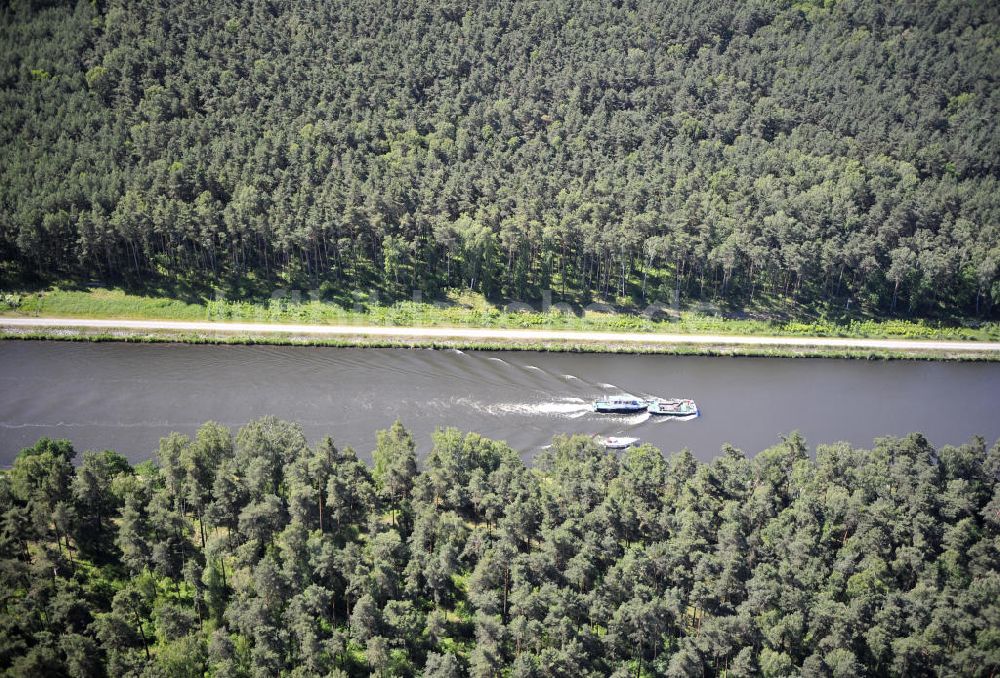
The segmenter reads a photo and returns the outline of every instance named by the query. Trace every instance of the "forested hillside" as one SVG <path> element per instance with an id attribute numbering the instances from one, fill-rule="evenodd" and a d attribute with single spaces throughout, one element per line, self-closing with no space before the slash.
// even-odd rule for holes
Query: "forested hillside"
<path id="1" fill-rule="evenodd" d="M 235 436 L 217 424 L 206 423 L 192 440 L 174 433 L 161 441 L 157 462 L 132 467 L 116 452 L 86 453 L 76 468 L 70 443 L 43 439 L 19 455 L 11 472 L 0 475 L 0 669 L 13 676 L 334 676 L 353 675 L 434 676 L 853 676 L 996 675 L 1000 666 L 1000 444 L 988 451 L 982 440 L 934 451 L 920 435 L 878 440 L 870 452 L 842 444 L 820 447 L 812 460 L 796 433 L 751 459 L 729 447 L 710 465 L 643 445 L 616 456 L 583 437 L 560 437 L 528 467 L 506 444 L 450 429 L 437 431 L 430 454 L 418 469 L 412 439 L 400 424 L 378 434 L 373 469 L 327 439 L 310 449 L 297 426 L 268 417 L 248 424 Z"/>
<path id="2" fill-rule="evenodd" d="M 546 287 L 572 299 L 720 300 L 740 308 L 758 302 L 900 314 L 996 317 L 1000 293 L 1000 86 L 1000 7 L 995 2 L 838 0 L 720 2 L 559 0 L 552 2 L 336 2 L 144 0 L 15 1 L 0 10 L 0 274 L 7 278 L 147 279 L 152 275 L 199 284 L 290 282 L 338 292 L 372 285 L 388 294 L 470 287 L 492 298 L 529 296 Z"/>

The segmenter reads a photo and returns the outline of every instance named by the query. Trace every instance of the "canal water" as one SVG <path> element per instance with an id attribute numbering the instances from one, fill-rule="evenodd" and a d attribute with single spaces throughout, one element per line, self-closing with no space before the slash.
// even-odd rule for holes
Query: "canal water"
<path id="1" fill-rule="evenodd" d="M 779 442 L 780 436 L 798 428 L 811 446 L 843 440 L 868 447 L 875 437 L 920 431 L 936 445 L 965 443 L 972 435 L 983 435 L 990 445 L 1000 437 L 1000 364 L 802 359 L 681 357 L 673 356 L 256 346 L 218 346 L 0 341 L 0 465 L 8 467 L 19 450 L 43 436 L 71 439 L 78 450 L 115 448 L 134 462 L 152 457 L 160 438 L 173 430 L 191 435 L 207 419 L 235 428 L 267 413 L 300 423 L 312 443 L 330 434 L 339 446 L 352 445 L 363 458 L 370 458 L 376 431 L 399 419 L 414 433 L 420 454 L 428 452 L 435 427 L 453 426 L 506 441 L 528 459 L 558 433 L 635 436 L 668 452 L 687 447 L 701 460 L 712 459 L 727 442 L 752 454 Z M 589 405 L 595 397 L 616 393 L 696 399 L 703 414 L 690 422 L 666 420 L 648 415 L 596 415 Z"/>

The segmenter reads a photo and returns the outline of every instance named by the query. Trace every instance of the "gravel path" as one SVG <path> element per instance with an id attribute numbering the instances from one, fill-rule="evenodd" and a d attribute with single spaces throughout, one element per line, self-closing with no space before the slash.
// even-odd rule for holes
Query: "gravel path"
<path id="1" fill-rule="evenodd" d="M 814 347 L 858 349 L 1000 352 L 1000 342 L 837 338 L 825 337 L 719 335 L 512 329 L 327 325 L 272 324 L 266 323 L 49 318 L 0 317 L 0 327 L 44 329 L 67 328 L 114 330 L 161 330 L 187 332 L 217 332 L 251 334 L 282 334 L 332 336 L 394 337 L 403 338 L 550 341 L 668 344 Z"/>

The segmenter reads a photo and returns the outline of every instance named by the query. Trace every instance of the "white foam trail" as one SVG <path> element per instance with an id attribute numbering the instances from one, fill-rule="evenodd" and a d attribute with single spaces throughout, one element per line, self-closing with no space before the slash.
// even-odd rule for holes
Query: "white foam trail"
<path id="1" fill-rule="evenodd" d="M 487 411 L 494 414 L 519 414 L 553 416 L 576 418 L 587 415 L 591 410 L 591 406 L 584 403 L 568 402 L 543 402 L 541 403 L 497 403 L 486 407 Z"/>
<path id="2" fill-rule="evenodd" d="M 616 385 L 608 383 L 600 383 L 599 386 L 605 389 L 620 389 Z"/>
<path id="3" fill-rule="evenodd" d="M 580 379 L 574 375 L 568 374 L 564 374 L 563 377 L 564 378 L 568 380 L 575 380 L 580 381 Z"/>
<path id="4" fill-rule="evenodd" d="M 499 358 L 493 357 L 489 357 L 488 360 L 498 362 L 506 365 L 510 365 L 504 360 Z"/>
<path id="5" fill-rule="evenodd" d="M 543 371 L 539 367 L 532 365 L 525 365 L 524 368 L 527 369 L 539 371 Z"/>
<path id="6" fill-rule="evenodd" d="M 576 418 L 587 414 L 593 410 L 590 405 L 579 399 L 562 399 L 562 401 L 533 403 L 523 402 L 493 403 L 486 404 L 469 398 L 453 398 L 447 401 L 447 406 L 457 405 L 495 416 L 507 414 L 512 414 Z M 430 401 L 430 405 L 445 404 L 441 400 Z"/>
<path id="7" fill-rule="evenodd" d="M 645 412 L 638 413 L 634 415 L 627 416 L 623 418 L 626 425 L 631 426 L 637 425 L 642 423 L 646 421 L 651 417 L 650 412 Z"/>
<path id="8" fill-rule="evenodd" d="M 465 356 L 466 354 L 462 351 L 458 349 L 451 349 L 449 350 L 459 355 Z"/>

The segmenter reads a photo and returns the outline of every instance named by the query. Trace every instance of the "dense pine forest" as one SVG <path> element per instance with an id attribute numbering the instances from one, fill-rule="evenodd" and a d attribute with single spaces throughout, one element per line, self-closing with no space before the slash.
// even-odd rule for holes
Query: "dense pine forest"
<path id="1" fill-rule="evenodd" d="M 754 0 L 737 3 L 669 0 L 456 2 L 344 0 L 335 2 L 144 0 L 12 0 L 0 14 L 0 280 L 163 281 L 245 290 L 280 282 L 325 289 L 331 296 L 369 286 L 391 295 L 470 288 L 492 299 L 528 298 L 547 288 L 568 299 L 717 301 L 739 308 L 765 303 L 826 311 L 857 308 L 876 315 L 996 317 L 1000 303 L 1000 5 L 992 1 Z"/>
<path id="2" fill-rule="evenodd" d="M 872 450 L 822 445 L 812 459 L 797 433 L 750 459 L 730 446 L 708 465 L 683 452 L 666 457 L 646 444 L 616 456 L 583 437 L 559 437 L 528 466 L 506 444 L 450 429 L 437 431 L 430 454 L 418 465 L 411 436 L 399 423 L 378 434 L 371 467 L 328 439 L 310 448 L 297 425 L 266 417 L 232 432 L 209 422 L 192 439 L 175 433 L 161 441 L 157 461 L 132 466 L 117 452 L 85 452 L 79 460 L 69 442 L 44 439 L 21 453 L 0 480 L 0 669 L 13 676 L 434 676 L 853 676 L 997 675 L 1000 656 L 1000 444 L 988 450 L 982 439 L 934 450 L 921 435 L 876 440 Z"/>

